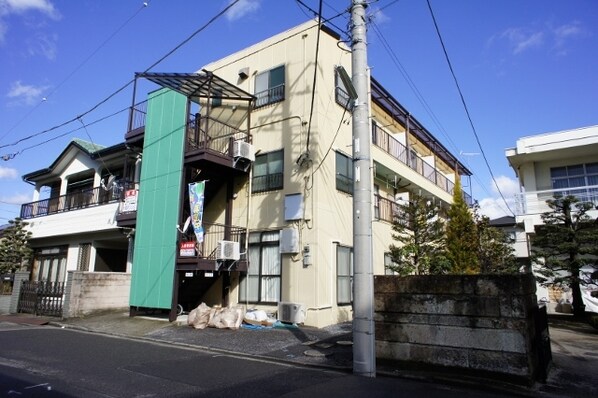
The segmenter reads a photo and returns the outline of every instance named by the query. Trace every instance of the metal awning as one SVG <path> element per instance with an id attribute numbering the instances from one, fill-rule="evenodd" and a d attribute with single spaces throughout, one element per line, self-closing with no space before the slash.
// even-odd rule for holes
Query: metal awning
<path id="1" fill-rule="evenodd" d="M 254 99 L 254 96 L 208 71 L 203 70 L 199 73 L 140 73 L 135 76 L 147 79 L 165 88 L 171 89 L 189 98 L 212 98 L 214 97 L 231 100 L 241 100 L 250 101 Z"/>

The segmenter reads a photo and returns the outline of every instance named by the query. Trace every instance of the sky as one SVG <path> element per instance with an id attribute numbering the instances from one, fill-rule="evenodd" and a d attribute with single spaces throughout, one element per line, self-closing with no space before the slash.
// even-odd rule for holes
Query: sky
<path id="1" fill-rule="evenodd" d="M 505 157 L 505 149 L 516 145 L 517 138 L 598 124 L 598 1 L 592 0 L 374 0 L 369 2 L 368 61 L 373 76 L 416 118 L 475 174 L 463 187 L 479 202 L 483 213 L 493 219 L 510 213 L 519 185 Z M 20 205 L 32 201 L 33 187 L 22 181 L 22 175 L 50 166 L 73 137 L 108 146 L 125 141 L 126 112 L 98 121 L 131 105 L 133 73 L 145 71 L 174 49 L 172 53 L 148 71 L 157 72 L 194 72 L 204 65 L 313 18 L 320 0 L 240 0 L 223 15 L 216 18 L 233 0 L 194 1 L 190 0 L 77 0 L 0 0 L 0 225 L 19 215 Z M 324 0 L 323 19 L 332 19 L 326 24 L 346 37 L 351 0 Z M 435 25 L 435 19 L 458 84 L 453 79 Z M 191 34 L 204 26 L 200 32 L 187 41 Z M 502 201 L 497 184 L 508 205 Z"/>

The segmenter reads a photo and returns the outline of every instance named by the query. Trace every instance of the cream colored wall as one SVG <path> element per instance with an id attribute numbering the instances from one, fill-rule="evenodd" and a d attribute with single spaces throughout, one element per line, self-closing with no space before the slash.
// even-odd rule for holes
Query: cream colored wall
<path id="1" fill-rule="evenodd" d="M 285 33 L 291 37 L 269 48 L 263 48 L 260 52 L 255 46 L 204 67 L 226 80 L 237 83 L 240 88 L 253 93 L 256 74 L 285 64 L 285 100 L 254 110 L 251 116 L 254 148 L 262 153 L 284 149 L 284 189 L 252 195 L 249 216 L 250 230 L 280 229 L 293 226 L 299 230 L 300 248 L 309 245 L 313 264 L 304 267 L 302 254 L 282 254 L 282 286 L 281 301 L 303 303 L 307 309 L 306 323 L 316 327 L 339 322 L 339 312 L 336 307 L 336 244 L 352 246 L 352 197 L 335 190 L 335 149 L 351 154 L 351 125 L 343 124 L 335 140 L 334 136 L 343 115 L 343 108 L 335 103 L 334 66 L 340 63 L 350 72 L 350 54 L 338 49 L 336 40 L 322 31 L 321 35 L 316 99 L 310 132 L 310 145 L 311 167 L 301 168 L 295 162 L 306 149 L 311 96 L 311 88 L 314 68 L 313 57 L 317 32 L 312 22 Z M 304 195 L 305 219 L 298 221 L 284 221 L 284 196 L 298 193 Z M 246 225 L 249 186 L 240 187 L 234 203 L 234 223 Z M 238 82 L 238 71 L 246 66 L 250 68 L 249 78 Z M 280 40 L 280 36 L 263 43 L 263 47 Z M 235 280 L 232 296 L 237 298 L 238 284 Z M 350 113 L 345 112 L 344 119 L 350 118 Z M 276 309 L 260 306 L 268 311 Z M 341 318 L 347 319 L 347 315 L 342 313 Z"/>
<path id="2" fill-rule="evenodd" d="M 262 154 L 284 148 L 284 189 L 249 196 L 249 185 L 238 186 L 238 195 L 234 202 L 233 223 L 244 226 L 248 217 L 250 230 L 273 230 L 291 227 L 298 228 L 301 250 L 306 244 L 310 247 L 313 263 L 304 267 L 302 254 L 282 254 L 282 287 L 281 300 L 304 304 L 307 310 L 306 324 L 319 327 L 351 319 L 351 306 L 337 307 L 336 302 L 336 245 L 353 246 L 352 196 L 336 190 L 336 150 L 352 156 L 352 140 L 351 115 L 335 102 L 334 66 L 341 64 L 351 74 L 350 53 L 340 50 L 335 39 L 322 31 L 321 35 L 316 96 L 310 132 L 310 147 L 311 167 L 299 167 L 296 161 L 306 149 L 314 66 L 313 59 L 317 33 L 314 23 L 310 22 L 204 67 L 226 80 L 237 84 L 241 88 L 253 94 L 255 77 L 259 73 L 284 64 L 286 81 L 284 101 L 256 109 L 251 113 L 253 145 Z M 375 221 L 372 228 L 374 273 L 384 274 L 384 253 L 389 250 L 391 227 L 390 222 Z M 304 199 L 305 217 L 301 221 L 284 221 L 284 195 L 301 193 Z M 409 174 L 412 181 L 426 186 L 426 190 L 436 193 L 446 201 L 451 201 L 451 196 L 415 172 L 390 157 L 384 162 L 394 168 L 402 167 L 401 173 Z M 238 298 L 238 280 L 234 277 L 232 283 L 232 300 Z M 238 71 L 249 66 L 249 79 L 239 80 Z M 252 306 L 272 312 L 277 309 L 272 306 Z M 376 159 L 389 155 L 379 151 L 372 156 Z"/>

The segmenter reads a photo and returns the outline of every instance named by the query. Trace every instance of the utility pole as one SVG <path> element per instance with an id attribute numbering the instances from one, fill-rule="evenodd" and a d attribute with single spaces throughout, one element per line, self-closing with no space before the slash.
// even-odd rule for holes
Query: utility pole
<path id="1" fill-rule="evenodd" d="M 369 114 L 369 82 L 367 70 L 367 56 L 365 0 L 352 0 L 351 14 L 352 52 L 352 82 L 357 95 L 353 109 L 352 123 L 353 143 L 353 239 L 354 261 L 353 308 L 353 373 L 360 376 L 376 377 L 375 336 L 373 313 L 373 296 L 372 235 L 372 175 L 370 153 Z"/>

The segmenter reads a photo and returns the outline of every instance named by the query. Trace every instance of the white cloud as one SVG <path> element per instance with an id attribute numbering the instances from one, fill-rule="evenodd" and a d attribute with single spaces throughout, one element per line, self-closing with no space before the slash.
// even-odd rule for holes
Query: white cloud
<path id="1" fill-rule="evenodd" d="M 0 201 L 7 204 L 13 204 L 20 205 L 24 203 L 28 203 L 31 202 L 31 195 L 25 194 L 14 194 L 14 195 L 6 197 L 5 196 L 1 197 Z"/>
<path id="2" fill-rule="evenodd" d="M 497 188 L 493 181 L 491 183 L 493 193 L 497 196 L 479 200 L 480 213 L 487 216 L 491 219 L 494 219 L 508 215 L 512 215 L 511 211 L 516 212 L 516 202 L 515 197 L 520 191 L 518 180 L 505 176 L 498 176 L 496 179 Z M 505 200 L 503 200 L 499 193 L 499 188 Z"/>
<path id="3" fill-rule="evenodd" d="M 566 55 L 568 51 L 567 44 L 570 40 L 583 36 L 586 34 L 585 30 L 582 25 L 578 21 L 574 21 L 574 22 L 562 25 L 559 26 L 553 29 L 554 38 L 555 42 L 554 44 L 554 48 L 559 55 Z"/>
<path id="4" fill-rule="evenodd" d="M 22 14 L 31 11 L 38 11 L 53 19 L 59 19 L 61 16 L 51 1 L 47 0 L 0 0 L 0 15 L 5 15 L 14 13 L 17 14 Z"/>
<path id="5" fill-rule="evenodd" d="M 27 105 L 31 105 L 37 102 L 43 94 L 50 86 L 43 86 L 25 85 L 20 82 L 22 81 L 15 81 L 12 85 L 7 95 L 7 97 L 13 100 L 12 104 L 20 105 L 24 104 Z"/>
<path id="6" fill-rule="evenodd" d="M 50 0 L 0 0 L 0 44 L 4 43 L 8 29 L 8 25 L 4 18 L 12 14 L 22 15 L 31 12 L 38 12 L 49 18 L 56 20 L 60 19 L 61 15 Z"/>
<path id="7" fill-rule="evenodd" d="M 0 166 L 0 179 L 15 179 L 18 177 L 18 173 L 16 169 L 4 167 Z"/>
<path id="8" fill-rule="evenodd" d="M 387 23 L 391 21 L 391 18 L 387 15 L 378 7 L 375 7 L 371 10 L 370 17 L 373 18 L 374 22 L 378 24 L 383 24 Z"/>
<path id="9" fill-rule="evenodd" d="M 522 28 L 509 28 L 503 32 L 500 37 L 507 40 L 512 50 L 513 54 L 519 54 L 532 48 L 540 47 L 544 41 L 544 32 L 540 31 L 534 31 Z"/>
<path id="10" fill-rule="evenodd" d="M 260 8 L 261 4 L 261 0 L 240 0 L 232 7 L 227 11 L 226 16 L 227 20 L 231 21 L 235 21 L 243 17 L 248 14 L 252 13 L 256 11 Z M 233 0 L 229 0 L 229 4 L 233 2 Z"/>
<path id="11" fill-rule="evenodd" d="M 54 60 L 56 58 L 57 50 L 57 35 L 52 35 L 48 36 L 43 34 L 39 34 L 36 38 L 27 41 L 28 47 L 28 51 L 29 55 L 33 56 L 37 55 L 41 55 L 50 60 Z"/>

